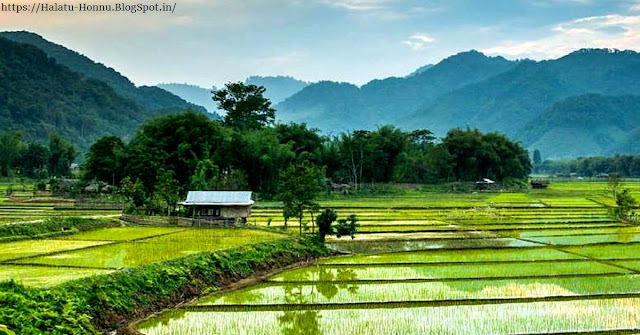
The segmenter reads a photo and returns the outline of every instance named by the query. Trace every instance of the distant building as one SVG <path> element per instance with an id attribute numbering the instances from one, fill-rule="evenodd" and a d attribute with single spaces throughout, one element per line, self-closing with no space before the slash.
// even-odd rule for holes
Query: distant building
<path id="1" fill-rule="evenodd" d="M 225 224 L 246 223 L 247 219 L 251 214 L 251 207 L 254 202 L 251 198 L 252 191 L 189 191 L 186 200 L 180 204 L 186 207 L 188 215 L 192 219 L 197 220 L 198 224 L 202 223 L 215 225 L 216 224 Z"/>
<path id="2" fill-rule="evenodd" d="M 548 187 L 549 183 L 548 181 L 544 180 L 532 180 L 530 184 L 531 184 L 532 188 L 537 189 L 544 189 Z"/>

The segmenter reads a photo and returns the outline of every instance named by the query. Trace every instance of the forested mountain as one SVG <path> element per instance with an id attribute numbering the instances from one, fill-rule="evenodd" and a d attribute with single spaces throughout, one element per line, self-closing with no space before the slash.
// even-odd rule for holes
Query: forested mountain
<path id="1" fill-rule="evenodd" d="M 123 136 L 132 135 L 135 129 L 148 115 L 146 111 L 131 100 L 120 96 L 108 84 L 91 78 L 85 78 L 80 74 L 72 71 L 60 64 L 39 49 L 31 45 L 18 43 L 0 37 L 0 131 L 9 130 L 21 131 L 24 139 L 46 139 L 51 133 L 56 132 L 69 139 L 82 149 L 86 149 L 98 138 L 107 134 Z"/>
<path id="2" fill-rule="evenodd" d="M 515 62 L 509 61 L 501 57 L 488 57 L 476 51 L 469 51 L 452 56 L 429 68 L 415 75 L 403 78 L 389 78 L 381 80 L 374 80 L 359 88 L 353 85 L 324 82 L 310 85 L 296 94 L 276 106 L 278 118 L 284 121 L 306 122 L 327 132 L 331 131 L 367 128 L 373 128 L 377 125 L 396 121 L 410 114 L 439 96 L 469 84 L 478 82 L 509 70 L 518 64 Z"/>
<path id="3" fill-rule="evenodd" d="M 214 86 L 208 89 L 194 85 L 173 83 L 168 83 L 164 84 L 158 84 L 156 86 L 178 96 L 187 101 L 197 105 L 205 107 L 209 113 L 218 113 L 217 106 L 211 97 L 213 96 L 212 91 L 217 90 Z"/>
<path id="4" fill-rule="evenodd" d="M 424 72 L 425 71 L 433 67 L 435 65 L 433 64 L 429 64 L 422 66 L 414 71 L 408 75 L 406 76 L 408 77 L 412 77 Z"/>
<path id="5" fill-rule="evenodd" d="M 588 94 L 568 98 L 556 103 L 524 127 L 517 137 L 522 139 L 524 145 L 540 150 L 546 157 L 553 158 L 579 157 L 593 155 L 593 153 L 612 154 L 621 152 L 628 153 L 635 153 L 640 152 L 640 147 L 637 141 L 640 130 L 640 96 L 620 96 L 616 97 L 593 94 Z"/>
<path id="6" fill-rule="evenodd" d="M 443 95 L 419 110 L 411 117 L 401 121 L 400 125 L 408 128 L 417 127 L 428 127 L 440 135 L 452 127 L 468 126 L 475 127 L 485 131 L 500 131 L 513 136 L 558 101 L 572 96 L 593 93 L 612 95 L 637 94 L 640 90 L 640 54 L 630 51 L 615 51 L 603 49 L 583 49 L 556 60 L 538 62 L 524 61 L 509 71 Z"/>
<path id="7" fill-rule="evenodd" d="M 155 115 L 165 114 L 170 111 L 176 111 L 188 109 L 190 108 L 197 111 L 204 111 L 203 107 L 189 103 L 177 96 L 169 92 L 154 86 L 145 86 L 137 87 L 127 78 L 115 70 L 102 64 L 96 62 L 74 51 L 57 44 L 48 41 L 35 33 L 20 31 L 22 32 L 1 32 L 0 36 L 18 42 L 32 45 L 42 50 L 50 57 L 75 72 L 81 73 L 88 78 L 97 79 L 107 84 L 114 89 L 116 93 L 135 102 L 140 106 L 150 111 L 155 111 Z"/>
<path id="8" fill-rule="evenodd" d="M 309 83 L 287 76 L 252 76 L 245 79 L 245 84 L 252 84 L 258 86 L 262 86 L 266 88 L 265 97 L 271 100 L 274 105 L 279 103 L 305 88 Z"/>

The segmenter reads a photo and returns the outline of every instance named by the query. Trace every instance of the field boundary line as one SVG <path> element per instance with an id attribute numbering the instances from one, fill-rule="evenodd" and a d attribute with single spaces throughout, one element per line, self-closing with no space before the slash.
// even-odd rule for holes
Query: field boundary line
<path id="1" fill-rule="evenodd" d="M 59 268 L 78 269 L 99 270 L 112 271 L 116 271 L 125 268 L 101 267 L 86 266 L 64 265 L 43 264 L 37 263 L 21 263 L 9 262 L 7 263 L 0 263 L 0 266 L 7 266 L 30 267 L 38 267 Z"/>
<path id="2" fill-rule="evenodd" d="M 640 328 L 630 329 L 616 329 L 606 330 L 586 331 L 564 332 L 556 332 L 534 333 L 520 333 L 514 335 L 578 335 L 582 334 L 587 335 L 617 335 L 636 334 L 640 333 Z"/>
<path id="3" fill-rule="evenodd" d="M 323 281 L 319 280 L 314 281 L 308 280 L 283 280 L 281 281 L 269 279 L 264 282 L 283 285 L 281 284 L 312 284 L 321 283 L 344 284 L 353 284 L 364 283 L 373 284 L 377 283 L 381 284 L 386 283 L 410 283 L 414 282 L 418 283 L 425 282 L 449 282 L 489 280 L 508 280 L 531 279 L 544 279 L 586 277 L 607 277 L 628 276 L 631 274 L 618 272 L 603 272 L 601 273 L 583 273 L 561 274 L 538 275 L 516 276 L 503 276 L 473 277 L 443 278 L 416 278 L 394 279 L 366 279 L 344 280 Z"/>
<path id="4" fill-rule="evenodd" d="M 384 267 L 388 266 L 393 267 L 401 267 L 405 266 L 409 267 L 414 266 L 438 266 L 461 265 L 482 265 L 505 264 L 516 264 L 525 263 L 529 264 L 554 263 L 565 263 L 596 262 L 596 261 L 584 258 L 573 259 L 555 259 L 533 260 L 528 259 L 520 260 L 507 260 L 485 261 L 471 261 L 467 262 L 459 261 L 435 262 L 408 262 L 404 263 L 400 262 L 376 263 L 319 263 L 315 266 L 326 267 Z M 640 258 L 630 258 L 628 259 L 608 259 L 611 261 L 640 261 Z"/>
<path id="5" fill-rule="evenodd" d="M 182 307 L 181 309 L 190 312 L 235 312 L 276 311 L 315 310 L 367 309 L 419 308 L 430 307 L 451 307 L 485 305 L 519 304 L 528 303 L 585 301 L 596 300 L 635 299 L 640 298 L 640 293 L 623 293 L 621 294 L 601 294 L 569 296 L 556 296 L 521 298 L 499 298 L 477 299 L 418 300 L 414 301 L 363 302 L 347 303 L 324 303 L 302 304 L 257 304 L 251 305 L 247 304 L 221 305 L 195 305 Z"/>

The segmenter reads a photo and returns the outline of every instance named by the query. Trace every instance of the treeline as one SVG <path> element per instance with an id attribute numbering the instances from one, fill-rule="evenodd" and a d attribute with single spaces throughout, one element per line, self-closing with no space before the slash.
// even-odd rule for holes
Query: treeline
<path id="1" fill-rule="evenodd" d="M 396 182 L 403 183 L 433 183 L 476 180 L 490 178 L 497 181 L 525 180 L 532 169 L 528 154 L 520 145 L 497 133 L 483 134 L 476 130 L 453 129 L 439 142 L 429 130 L 403 131 L 389 124 L 374 130 L 359 130 L 332 137 L 321 135 L 318 130 L 309 128 L 304 124 L 275 124 L 275 111 L 264 95 L 265 88 L 241 83 L 230 83 L 223 89 L 216 91 L 213 98 L 221 110 L 228 112 L 223 120 L 213 120 L 201 113 L 187 112 L 150 119 L 140 127 L 133 138 L 127 143 L 115 136 L 102 137 L 91 146 L 82 167 L 85 182 L 98 181 L 120 187 L 123 194 L 138 206 L 152 202 L 172 206 L 190 190 L 230 190 L 247 189 L 257 192 L 264 198 L 272 198 L 277 194 L 282 171 L 293 164 L 308 164 L 318 168 L 324 175 L 327 188 L 339 186 L 357 191 L 363 184 Z M 20 152 L 10 154 L 12 163 L 5 166 L 31 177 L 63 174 L 52 159 L 58 156 L 55 143 L 60 137 L 53 137 L 48 147 L 35 144 L 7 146 L 13 148 L 23 147 Z M 32 155 L 39 157 L 35 168 L 27 168 L 25 165 Z"/>
<path id="2" fill-rule="evenodd" d="M 23 141 L 21 132 L 0 132 L 0 176 L 4 177 L 21 176 L 38 180 L 43 180 L 53 177 L 60 177 L 70 175 L 72 164 L 79 154 L 78 150 L 66 139 L 56 134 L 51 135 L 48 142 L 30 141 Z"/>
<path id="3" fill-rule="evenodd" d="M 545 160 L 541 165 L 539 169 L 540 172 L 551 174 L 558 174 L 556 173 L 566 174 L 575 173 L 581 176 L 590 177 L 595 177 L 604 174 L 616 174 L 622 177 L 636 177 L 640 176 L 640 155 L 617 155 L 613 157 L 593 157 L 579 158 L 571 160 Z"/>
<path id="4" fill-rule="evenodd" d="M 356 189 L 364 183 L 406 182 L 411 183 L 436 183 L 446 181 L 467 181 L 490 178 L 500 181 L 511 179 L 526 179 L 531 169 L 527 151 L 501 134 L 483 134 L 476 130 L 452 130 L 439 143 L 428 129 L 405 132 L 390 125 L 382 126 L 372 131 L 360 130 L 333 137 L 321 136 L 318 130 L 309 128 L 304 124 L 274 124 L 275 112 L 269 100 L 263 97 L 264 87 L 232 83 L 215 93 L 214 98 L 220 109 L 228 112 L 222 121 L 212 120 L 200 114 L 189 112 L 152 119 L 141 126 L 131 141 L 126 143 L 116 137 L 102 137 L 89 150 L 84 168 L 86 178 L 124 186 L 130 196 L 142 203 L 144 199 L 158 196 L 166 200 L 170 198 L 167 193 L 184 195 L 188 190 L 223 190 L 248 189 L 258 192 L 264 197 L 273 197 L 277 192 L 282 171 L 292 164 L 308 163 L 322 169 L 329 183 L 347 184 Z"/>

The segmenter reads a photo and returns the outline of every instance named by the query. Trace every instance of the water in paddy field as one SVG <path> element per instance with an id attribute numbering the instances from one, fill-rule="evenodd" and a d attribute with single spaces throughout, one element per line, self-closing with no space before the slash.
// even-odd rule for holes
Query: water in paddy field
<path id="1" fill-rule="evenodd" d="M 640 327 L 640 255 L 640 229 L 611 221 L 601 208 L 576 207 L 576 209 L 518 208 L 478 211 L 468 215 L 463 211 L 448 214 L 450 219 L 425 220 L 431 213 L 412 212 L 413 219 L 398 219 L 400 223 L 371 220 L 362 225 L 363 232 L 354 238 L 331 239 L 329 245 L 332 249 L 353 254 L 323 259 L 313 265 L 280 273 L 259 284 L 230 292 L 213 295 L 141 323 L 137 327 L 142 333 L 151 335 L 206 334 L 515 334 L 575 333 L 601 331 L 630 332 Z"/>

